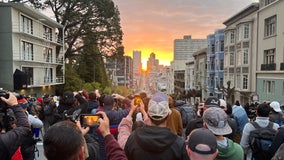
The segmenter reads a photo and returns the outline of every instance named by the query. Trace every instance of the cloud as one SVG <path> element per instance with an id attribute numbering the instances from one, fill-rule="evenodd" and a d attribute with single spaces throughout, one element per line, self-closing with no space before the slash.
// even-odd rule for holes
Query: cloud
<path id="1" fill-rule="evenodd" d="M 192 38 L 197 38 L 206 39 L 207 34 L 212 34 L 217 29 L 224 28 L 223 22 L 256 0 L 181 0 L 114 0 L 114 2 L 118 7 L 120 13 L 122 29 L 124 33 L 124 42 L 125 50 L 127 55 L 132 55 L 132 50 L 142 48 L 140 49 L 146 48 L 155 50 L 162 53 L 157 54 L 173 54 L 173 43 L 174 39 L 181 39 L 185 35 L 192 35 Z M 167 58 L 172 58 L 173 56 L 166 55 Z M 147 57 L 150 53 L 145 53 L 148 55 L 142 57 Z"/>

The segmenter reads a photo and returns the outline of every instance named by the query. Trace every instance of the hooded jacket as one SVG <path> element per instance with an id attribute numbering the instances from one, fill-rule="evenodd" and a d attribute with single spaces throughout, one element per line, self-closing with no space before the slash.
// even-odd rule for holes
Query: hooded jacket
<path id="1" fill-rule="evenodd" d="M 155 160 L 159 159 L 168 160 L 178 159 L 181 160 L 185 160 L 189 159 L 185 148 L 186 144 L 184 139 L 180 137 L 175 134 L 168 128 L 164 127 L 148 126 L 143 126 L 145 127 L 138 128 L 130 135 L 127 141 L 124 149 L 127 156 L 129 160 Z"/>
<path id="2" fill-rule="evenodd" d="M 227 138 L 227 147 L 223 148 L 218 145 L 218 154 L 216 158 L 214 159 L 217 160 L 240 160 L 244 159 L 244 153 L 242 147 L 238 144 L 233 142 L 231 139 Z"/>

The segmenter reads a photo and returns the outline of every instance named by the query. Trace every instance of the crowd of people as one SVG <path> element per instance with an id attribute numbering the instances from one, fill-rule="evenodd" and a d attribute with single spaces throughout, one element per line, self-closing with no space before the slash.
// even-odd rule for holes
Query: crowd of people
<path id="1" fill-rule="evenodd" d="M 48 160 L 117 160 L 162 159 L 207 160 L 214 159 L 218 160 L 267 159 L 275 159 L 284 158 L 284 125 L 284 117 L 278 101 L 248 104 L 242 106 L 238 100 L 231 104 L 222 99 L 210 96 L 193 106 L 160 92 L 150 95 L 142 92 L 137 95 L 123 96 L 119 94 L 101 94 L 97 90 L 92 92 L 80 91 L 67 91 L 60 97 L 45 95 L 32 100 L 22 95 L 17 97 L 10 92 L 8 97 L 1 97 L 1 101 L 8 106 L 7 113 L 12 119 L 9 128 L 4 123 L 2 115 L 1 120 L 0 151 L 0 159 L 25 160 L 35 160 L 36 142 L 43 141 L 44 155 Z M 256 150 L 255 142 L 251 139 L 256 135 L 261 136 L 259 129 L 274 134 L 267 150 L 263 148 Z M 85 126 L 80 118 L 82 114 L 100 115 L 97 125 Z M 139 97 L 141 101 L 137 102 L 135 97 Z M 191 110 L 185 109 L 192 106 Z"/>

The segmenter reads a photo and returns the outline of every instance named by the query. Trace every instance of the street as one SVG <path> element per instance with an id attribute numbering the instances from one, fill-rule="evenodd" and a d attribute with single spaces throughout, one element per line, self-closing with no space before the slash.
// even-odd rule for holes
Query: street
<path id="1" fill-rule="evenodd" d="M 43 152 L 43 143 L 42 142 L 38 142 L 36 148 L 37 146 L 38 152 L 35 152 L 35 159 L 38 160 L 46 160 L 46 159 Z"/>

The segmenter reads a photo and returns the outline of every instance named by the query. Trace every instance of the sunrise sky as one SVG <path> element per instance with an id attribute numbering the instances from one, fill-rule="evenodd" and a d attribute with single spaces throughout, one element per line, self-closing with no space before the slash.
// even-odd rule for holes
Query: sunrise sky
<path id="1" fill-rule="evenodd" d="M 124 35 L 123 38 L 123 43 L 126 55 L 132 56 L 133 50 L 141 50 L 142 56 L 143 68 L 145 68 L 145 63 L 148 59 L 151 52 L 155 53 L 161 64 L 166 65 L 170 65 L 170 63 L 173 59 L 173 43 L 174 39 L 183 39 L 183 35 L 191 35 L 193 39 L 205 39 L 208 34 L 214 33 L 215 29 L 226 28 L 222 23 L 226 20 L 242 10 L 250 4 L 254 2 L 258 2 L 258 0 L 113 0 L 116 5 L 117 5 L 120 12 L 121 24 Z"/>

